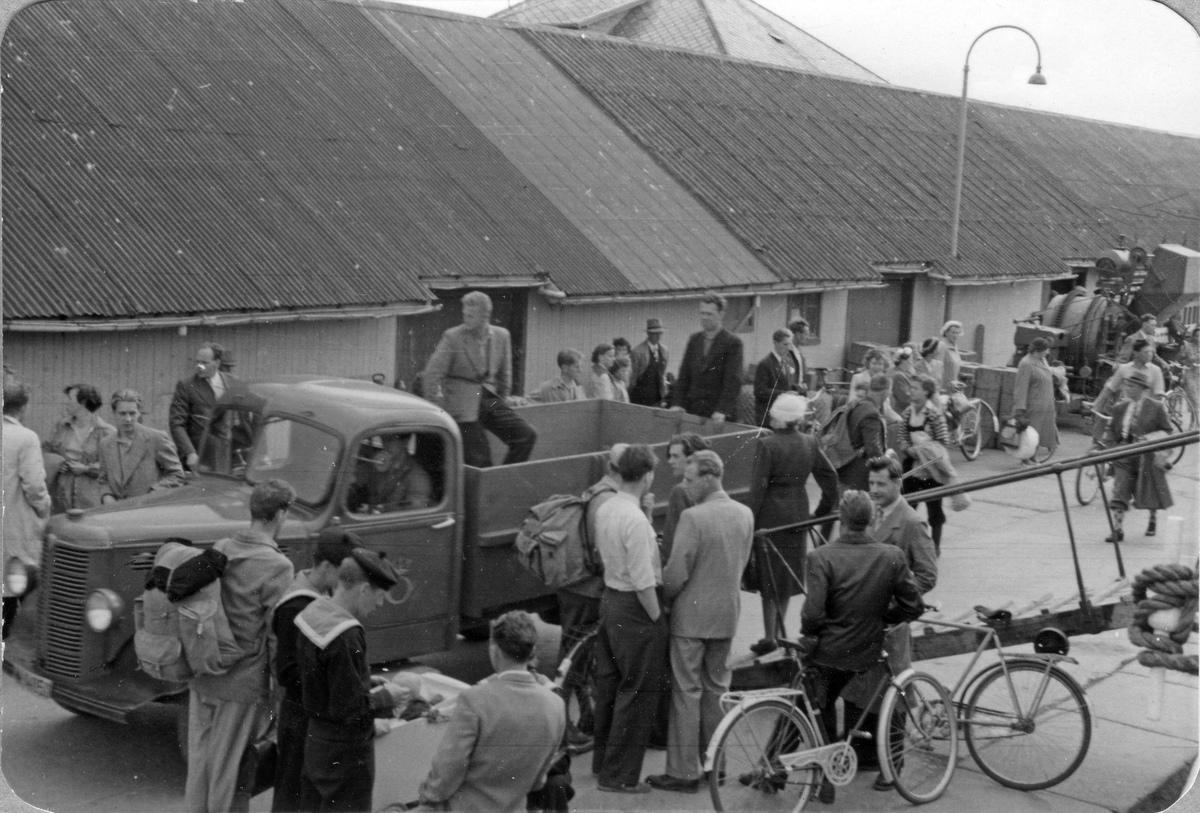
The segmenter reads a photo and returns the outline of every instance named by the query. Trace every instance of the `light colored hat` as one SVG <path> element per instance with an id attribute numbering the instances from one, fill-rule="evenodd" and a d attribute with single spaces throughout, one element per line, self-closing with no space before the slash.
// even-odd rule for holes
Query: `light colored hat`
<path id="1" fill-rule="evenodd" d="M 945 336 L 950 327 L 957 326 L 960 330 L 964 327 L 961 322 L 957 320 L 950 320 L 945 322 L 940 331 L 940 335 Z"/>
<path id="2" fill-rule="evenodd" d="M 769 416 L 778 421 L 789 424 L 798 422 L 803 420 L 807 413 L 808 406 L 806 398 L 795 393 L 787 392 L 779 394 L 769 409 Z"/>

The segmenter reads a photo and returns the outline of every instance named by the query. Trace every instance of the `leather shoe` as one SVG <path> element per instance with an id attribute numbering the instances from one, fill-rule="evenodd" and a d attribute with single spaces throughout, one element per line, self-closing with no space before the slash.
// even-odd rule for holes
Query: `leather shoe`
<path id="1" fill-rule="evenodd" d="M 872 785 L 872 789 L 878 791 L 888 791 L 895 788 L 895 781 L 890 781 L 885 779 L 883 774 L 879 773 Z"/>
<path id="2" fill-rule="evenodd" d="M 1151 537 L 1156 535 L 1156 518 L 1152 517 L 1149 521 L 1145 536 Z"/>
<path id="3" fill-rule="evenodd" d="M 660 775 L 651 775 L 646 777 L 645 783 L 653 789 L 686 793 L 699 793 L 700 780 L 694 780 L 681 779 L 664 773 Z"/>
<path id="4" fill-rule="evenodd" d="M 760 657 L 770 653 L 778 649 L 778 645 L 776 641 L 772 639 L 764 639 L 760 640 L 756 643 L 750 646 L 751 653 Z"/>
<path id="5" fill-rule="evenodd" d="M 606 792 L 632 794 L 643 794 L 651 792 L 651 788 L 648 784 L 641 782 L 632 785 L 619 783 L 609 784 L 597 781 L 597 788 L 599 791 Z"/>
<path id="6" fill-rule="evenodd" d="M 824 779 L 818 793 L 818 800 L 824 804 L 834 804 L 836 796 L 836 788 L 828 779 Z"/>
<path id="7" fill-rule="evenodd" d="M 1104 542 L 1111 544 L 1124 541 L 1123 529 L 1118 529 L 1113 531 L 1110 535 L 1105 538 Z"/>

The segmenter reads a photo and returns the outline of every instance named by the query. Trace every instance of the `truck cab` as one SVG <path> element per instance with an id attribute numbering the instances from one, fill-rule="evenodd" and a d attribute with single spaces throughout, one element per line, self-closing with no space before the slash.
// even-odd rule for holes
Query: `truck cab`
<path id="1" fill-rule="evenodd" d="M 35 688 L 68 709 L 118 721 L 143 703 L 182 696 L 187 686 L 157 681 L 137 669 L 133 648 L 133 602 L 141 593 L 157 549 L 166 538 L 181 537 L 204 547 L 249 525 L 249 496 L 255 484 L 276 477 L 295 487 L 297 498 L 276 541 L 298 570 L 310 566 L 309 547 L 323 528 L 337 523 L 361 536 L 367 546 L 385 553 L 402 577 L 367 624 L 369 650 L 379 663 L 449 648 L 457 632 L 463 538 L 463 473 L 459 429 L 446 413 L 423 399 L 365 382 L 290 375 L 238 385 L 215 407 L 200 453 L 200 474 L 184 486 L 86 511 L 54 516 L 49 522 L 44 547 L 36 649 L 33 668 Z M 421 467 L 424 486 L 418 499 L 392 499 L 371 491 L 370 482 L 400 449 L 407 467 Z"/>

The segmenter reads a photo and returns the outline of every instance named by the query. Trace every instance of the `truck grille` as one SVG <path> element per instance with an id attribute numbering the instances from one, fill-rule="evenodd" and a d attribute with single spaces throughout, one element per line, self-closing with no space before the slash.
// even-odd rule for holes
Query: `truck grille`
<path id="1" fill-rule="evenodd" d="M 81 673 L 82 651 L 82 631 L 89 557 L 86 551 L 74 550 L 60 543 L 54 546 L 52 555 L 45 557 L 43 596 L 41 604 L 42 644 L 42 666 L 47 675 L 77 679 Z"/>

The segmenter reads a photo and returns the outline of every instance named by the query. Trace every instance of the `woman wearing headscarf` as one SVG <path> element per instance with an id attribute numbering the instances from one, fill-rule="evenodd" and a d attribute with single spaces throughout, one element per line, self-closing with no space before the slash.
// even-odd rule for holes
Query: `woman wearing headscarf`
<path id="1" fill-rule="evenodd" d="M 939 350 L 941 345 L 937 338 L 931 337 L 922 342 L 919 352 L 919 358 L 913 359 L 913 374 L 927 375 L 935 381 L 940 392 L 944 375 L 944 364 L 938 357 Z"/>
<path id="2" fill-rule="evenodd" d="M 1055 403 L 1055 380 L 1047 361 L 1050 346 L 1048 340 L 1040 337 L 1031 341 L 1028 353 L 1023 357 L 1018 365 L 1013 394 L 1013 416 L 1022 430 L 1027 426 L 1032 426 L 1038 433 L 1038 445 L 1052 453 L 1058 446 L 1058 436 L 1056 422 L 1057 413 Z"/>
<path id="3" fill-rule="evenodd" d="M 748 505 L 754 513 L 756 531 L 802 522 L 810 516 L 806 485 L 810 476 L 817 481 L 825 501 L 836 505 L 838 497 L 838 476 L 813 437 L 799 431 L 807 412 L 807 399 L 795 393 L 781 393 L 767 412 L 773 433 L 757 439 Z M 787 635 L 783 625 L 790 597 L 801 592 L 808 532 L 806 528 L 774 532 L 764 546 L 756 536 L 752 578 L 756 580 L 761 592 L 765 637 L 750 648 L 755 655 L 763 655 L 778 648 L 777 639 Z"/>
<path id="4" fill-rule="evenodd" d="M 940 381 L 941 391 L 951 393 L 953 384 L 957 382 L 962 363 L 958 346 L 958 342 L 963 332 L 962 323 L 953 319 L 945 323 L 940 331 L 941 337 L 938 347 L 938 357 L 943 365 L 943 376 Z"/>
<path id="5" fill-rule="evenodd" d="M 84 509 L 100 505 L 100 488 L 98 479 L 100 475 L 99 446 L 101 441 L 117 429 L 95 414 L 104 401 L 94 386 L 76 382 L 64 388 L 64 406 L 63 419 L 57 424 L 53 433 L 43 444 L 43 451 L 62 457 L 51 490 L 57 512 L 75 508 Z"/>
<path id="6" fill-rule="evenodd" d="M 893 367 L 891 375 L 891 406 L 894 411 L 901 415 L 910 402 L 910 389 L 916 374 L 913 369 L 914 348 L 908 345 L 896 349 L 892 356 Z"/>

